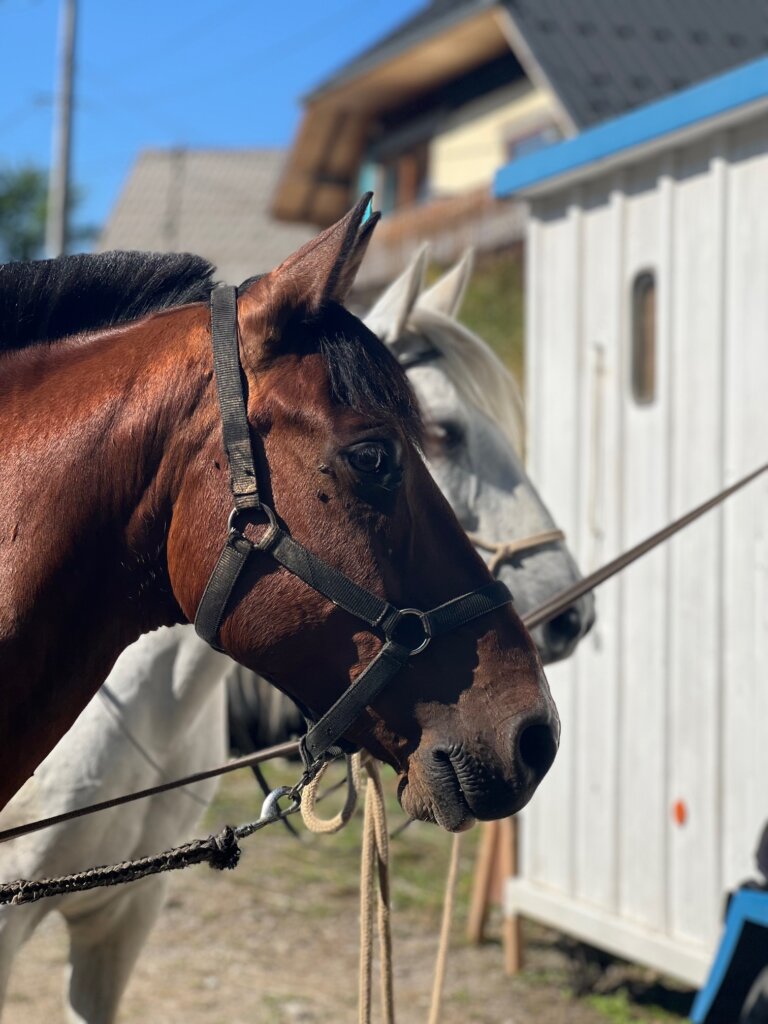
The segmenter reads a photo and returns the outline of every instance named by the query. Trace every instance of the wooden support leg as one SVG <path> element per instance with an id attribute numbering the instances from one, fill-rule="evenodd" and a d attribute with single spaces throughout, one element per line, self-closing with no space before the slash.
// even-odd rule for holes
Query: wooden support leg
<path id="1" fill-rule="evenodd" d="M 518 831 L 516 818 L 509 818 L 500 821 L 499 855 L 498 859 L 501 877 L 501 900 L 504 907 L 504 888 L 507 878 L 518 875 Z M 516 974 L 522 969 L 523 955 L 523 946 L 520 917 L 516 914 L 508 915 L 505 910 L 503 917 L 503 942 L 505 971 L 508 976 Z"/>
<path id="2" fill-rule="evenodd" d="M 494 879 L 497 854 L 500 822 L 492 821 L 481 824 L 482 831 L 480 845 L 475 866 L 467 929 L 467 936 L 470 943 L 479 944 L 483 941 L 484 932 Z"/>
<path id="3" fill-rule="evenodd" d="M 480 944 L 483 940 L 488 911 L 493 902 L 504 904 L 504 891 L 507 879 L 518 874 L 518 839 L 516 818 L 510 818 L 483 824 L 480 845 L 475 866 L 467 929 L 468 940 L 474 944 Z M 506 912 L 503 916 L 502 933 L 505 972 L 510 975 L 518 973 L 522 968 L 523 954 L 521 923 L 518 915 L 507 916 Z"/>

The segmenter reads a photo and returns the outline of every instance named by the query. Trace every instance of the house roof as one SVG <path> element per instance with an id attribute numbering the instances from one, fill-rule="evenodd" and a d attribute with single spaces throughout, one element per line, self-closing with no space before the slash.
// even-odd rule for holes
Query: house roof
<path id="1" fill-rule="evenodd" d="M 518 76 L 523 74 L 512 55 L 498 20 L 495 4 L 487 0 L 440 1 L 452 5 L 445 17 L 428 19 L 429 31 L 421 21 L 419 32 L 407 34 L 407 40 L 397 38 L 385 60 L 375 47 L 369 62 L 362 58 L 357 71 L 341 72 L 306 99 L 306 110 L 275 197 L 273 211 L 278 218 L 289 220 L 302 219 L 326 225 L 341 215 L 349 204 L 360 163 L 373 127 L 383 119 L 427 97 L 437 97 L 448 84 L 500 58 L 508 57 Z"/>
<path id="2" fill-rule="evenodd" d="M 768 4 L 758 0 L 614 0 L 502 0 L 521 37 L 576 125 L 582 129 L 768 53 Z"/>
<path id="3" fill-rule="evenodd" d="M 579 129 L 583 128 L 755 58 L 768 51 L 768 5 L 759 0 L 595 0 L 434 0 L 323 82 L 306 99 L 315 98 L 360 75 L 482 8 L 500 6 L 509 14 L 519 35 L 521 48 L 527 49 Z"/>
<path id="4" fill-rule="evenodd" d="M 463 20 L 471 13 L 482 8 L 494 6 L 496 0 L 433 0 L 382 38 L 355 57 L 317 85 L 305 98 L 305 103 L 317 98 L 333 89 L 364 74 L 378 64 L 399 55 L 422 41 Z"/>
<path id="5" fill-rule="evenodd" d="M 275 213 L 288 220 L 303 217 L 323 224 L 347 205 L 350 189 L 374 119 L 405 102 L 440 88 L 444 83 L 510 50 L 533 82 L 549 88 L 568 135 L 768 53 L 768 4 L 763 0 L 598 0 L 433 0 L 388 35 L 336 71 L 307 97 L 305 116 L 276 195 Z"/>
<path id="6" fill-rule="evenodd" d="M 497 173 L 493 191 L 497 198 L 537 195 L 557 189 L 639 158 L 643 155 L 678 144 L 683 139 L 725 127 L 729 124 L 768 111 L 768 56 L 757 60 L 591 128 L 577 136 L 505 165 Z"/>
<path id="7" fill-rule="evenodd" d="M 208 259 L 217 266 L 220 278 L 236 285 L 255 273 L 271 269 L 316 234 L 316 228 L 302 224 L 288 224 L 275 221 L 269 212 L 272 196 L 285 160 L 285 151 L 274 149 L 235 150 L 200 150 L 170 149 L 144 151 L 138 158 L 100 236 L 97 249 L 134 249 L 152 251 L 189 251 Z"/>

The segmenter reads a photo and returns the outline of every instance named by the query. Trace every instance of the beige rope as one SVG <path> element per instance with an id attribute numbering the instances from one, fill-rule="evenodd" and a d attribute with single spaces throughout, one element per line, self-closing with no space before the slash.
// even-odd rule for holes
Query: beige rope
<path id="1" fill-rule="evenodd" d="M 345 827 L 354 813 L 364 772 L 366 783 L 361 857 L 360 904 L 359 1024 L 371 1024 L 374 946 L 374 905 L 375 901 L 380 968 L 381 1024 L 395 1024 L 389 869 L 389 837 L 384 796 L 378 763 L 368 755 L 357 754 L 347 758 L 347 791 L 343 808 L 331 818 L 323 819 L 316 812 L 319 785 L 327 766 L 306 786 L 302 794 L 301 815 L 308 830 L 317 834 L 331 834 Z M 439 1024 L 459 863 L 460 835 L 456 834 L 453 840 L 448 872 L 428 1024 Z"/>
<path id="2" fill-rule="evenodd" d="M 473 533 L 467 534 L 471 542 L 477 547 L 483 550 L 494 553 L 488 567 L 492 575 L 496 575 L 497 571 L 504 562 L 525 551 L 551 543 L 565 540 L 565 534 L 560 529 L 551 529 L 527 537 L 509 541 L 495 542 L 487 541 L 478 535 Z"/>
<path id="3" fill-rule="evenodd" d="M 389 871 L 389 843 L 384 796 L 377 762 L 368 755 L 355 754 L 347 758 L 347 789 L 344 805 L 339 813 L 328 819 L 321 818 L 316 811 L 319 786 L 328 766 L 324 766 L 302 792 L 301 815 L 308 830 L 317 834 L 330 834 L 340 831 L 350 820 L 356 807 L 363 772 L 366 776 L 365 807 L 362 838 L 360 891 L 361 895 L 360 926 L 359 1008 L 359 1024 L 371 1024 L 373 945 L 373 908 L 375 900 L 380 963 L 382 1016 L 383 1024 L 394 1024 L 394 1006 Z"/>
<path id="4" fill-rule="evenodd" d="M 302 791 L 301 804 L 301 814 L 305 825 L 310 832 L 317 834 L 333 834 L 345 827 L 355 811 L 360 787 L 361 755 L 358 753 L 346 758 L 346 793 L 344 805 L 336 815 L 327 819 L 321 818 L 315 810 L 318 799 L 318 787 L 330 764 L 326 763 Z"/>
<path id="5" fill-rule="evenodd" d="M 378 765 L 373 759 L 367 759 L 364 766 L 367 776 L 361 867 L 360 965 L 359 988 L 359 1024 L 371 1024 L 373 941 L 373 914 L 374 890 L 376 889 L 377 925 L 379 945 L 382 1021 L 386 1024 L 394 1024 L 394 1002 L 389 878 L 389 841 L 383 792 Z"/>
<path id="6" fill-rule="evenodd" d="M 436 961 L 428 1024 L 439 1024 L 445 975 L 458 874 L 461 841 L 461 833 L 454 833 L 446 883 L 440 936 Z"/>

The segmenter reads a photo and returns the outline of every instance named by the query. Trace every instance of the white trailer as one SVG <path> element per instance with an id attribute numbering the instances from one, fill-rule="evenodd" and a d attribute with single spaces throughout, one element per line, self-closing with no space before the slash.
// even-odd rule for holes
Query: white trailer
<path id="1" fill-rule="evenodd" d="M 764 59 L 606 123 L 577 137 L 500 169 L 495 192 L 529 199 L 526 379 L 530 470 L 586 573 L 768 460 L 768 59 Z M 534 918 L 610 951 L 697 985 L 702 981 L 718 938 L 725 892 L 754 872 L 754 850 L 768 815 L 768 479 L 763 478 L 597 591 L 597 624 L 574 658 L 548 672 L 563 724 L 560 756 L 522 820 L 520 874 L 507 883 L 507 912 Z"/>

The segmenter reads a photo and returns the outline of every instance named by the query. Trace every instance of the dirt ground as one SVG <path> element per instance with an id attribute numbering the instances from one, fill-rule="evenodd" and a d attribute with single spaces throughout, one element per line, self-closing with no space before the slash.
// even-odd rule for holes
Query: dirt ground
<path id="1" fill-rule="evenodd" d="M 139 960 L 122 1002 L 120 1024 L 303 1024 L 356 1021 L 357 952 L 357 885 L 359 826 L 352 826 L 339 836 L 291 838 L 281 826 L 256 835 L 243 843 L 244 855 L 237 871 L 220 873 L 199 866 L 173 876 L 168 904 Z M 526 925 L 527 956 L 525 972 L 512 980 L 503 974 L 501 948 L 495 940 L 475 949 L 463 939 L 476 833 L 475 829 L 464 844 L 462 872 L 442 1020 L 447 1024 L 591 1024 L 680 1020 L 690 1005 L 690 994 L 660 985 L 657 979 L 622 964 L 599 962 L 580 947 L 536 926 Z M 393 890 L 397 1017 L 399 1024 L 426 1022 L 449 838 L 432 826 L 414 824 L 395 842 Z M 51 1024 L 61 1021 L 67 934 L 60 918 L 53 914 L 48 917 L 17 961 L 3 1021 L 7 1024 Z M 260 802 L 249 774 L 227 777 L 198 834 L 252 818 Z M 491 920 L 489 930 L 492 939 L 499 919 Z"/>

